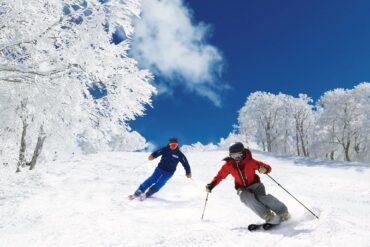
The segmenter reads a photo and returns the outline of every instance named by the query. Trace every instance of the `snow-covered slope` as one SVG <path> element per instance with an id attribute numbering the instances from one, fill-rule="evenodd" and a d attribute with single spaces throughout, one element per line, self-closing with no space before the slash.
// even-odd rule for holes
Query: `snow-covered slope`
<path id="1" fill-rule="evenodd" d="M 276 196 L 287 204 L 292 215 L 292 220 L 269 232 L 260 231 L 252 233 L 247 230 L 247 224 L 261 221 L 240 202 L 233 187 L 233 182 L 230 177 L 224 181 L 210 194 L 204 221 L 200 219 L 206 194 L 203 188 L 214 176 L 222 164 L 221 160 L 227 153 L 219 151 L 187 154 L 193 171 L 193 179 L 187 179 L 180 164 L 175 175 L 163 189 L 152 198 L 143 202 L 127 200 L 127 195 L 135 190 L 139 184 L 152 172 L 158 161 L 149 162 L 145 153 L 109 153 L 78 157 L 68 161 L 51 163 L 37 167 L 37 171 L 14 174 L 14 169 L 0 168 L 0 246 L 64 246 L 182 246 L 301 246 L 370 246 L 370 165 L 355 163 L 343 163 L 286 157 L 256 152 L 254 157 L 273 166 L 271 175 L 304 203 L 320 216 L 319 221 L 315 218 L 266 176 L 261 176 L 268 192 Z"/>

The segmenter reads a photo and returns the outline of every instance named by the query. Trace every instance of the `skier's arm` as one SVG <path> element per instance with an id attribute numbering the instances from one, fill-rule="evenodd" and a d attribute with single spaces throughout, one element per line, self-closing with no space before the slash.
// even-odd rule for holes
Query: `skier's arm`
<path id="1" fill-rule="evenodd" d="M 150 160 L 151 160 L 158 157 L 163 154 L 163 152 L 165 148 L 161 148 L 161 149 L 154 151 L 149 157 Z M 150 159 L 151 158 L 152 156 L 152 159 Z"/>
<path id="2" fill-rule="evenodd" d="M 224 164 L 218 173 L 214 178 L 211 183 L 206 186 L 211 185 L 209 186 L 211 190 L 216 186 L 231 173 L 230 172 L 228 165 L 226 164 L 228 163 Z"/>
<path id="3" fill-rule="evenodd" d="M 190 177 L 191 177 L 191 169 L 188 161 L 185 155 L 181 153 L 180 162 L 184 168 L 187 176 Z"/>

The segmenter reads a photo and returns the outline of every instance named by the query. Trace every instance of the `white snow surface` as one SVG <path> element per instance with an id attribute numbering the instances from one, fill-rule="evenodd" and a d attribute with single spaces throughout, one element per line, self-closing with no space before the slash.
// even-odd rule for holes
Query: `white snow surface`
<path id="1" fill-rule="evenodd" d="M 209 197 L 203 222 L 201 218 L 206 194 L 204 187 L 215 176 L 222 164 L 221 159 L 227 154 L 224 150 L 187 153 L 193 174 L 193 179 L 186 178 L 184 170 L 180 164 L 174 176 L 161 191 L 145 201 L 130 201 L 126 198 L 156 167 L 158 160 L 147 161 L 148 153 L 102 153 L 93 155 L 76 157 L 67 161 L 56 161 L 38 166 L 35 171 L 23 171 L 17 175 L 10 167 L 0 167 L 0 246 L 38 246 L 125 246 L 214 246 L 295 246 L 370 246 L 370 164 L 333 162 L 282 156 L 254 151 L 255 158 L 271 165 L 273 169 L 271 175 L 287 189 L 316 213 L 321 219 L 315 219 L 312 215 L 265 175 L 260 175 L 267 191 L 286 203 L 292 216 L 291 220 L 270 231 L 249 232 L 247 228 L 248 224 L 262 222 L 259 218 L 239 200 L 233 187 L 233 180 L 230 176 L 215 188 Z"/>

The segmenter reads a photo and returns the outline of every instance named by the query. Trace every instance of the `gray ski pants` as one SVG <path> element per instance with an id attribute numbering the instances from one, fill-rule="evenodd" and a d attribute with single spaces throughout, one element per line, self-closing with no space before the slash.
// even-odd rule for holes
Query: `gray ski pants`
<path id="1" fill-rule="evenodd" d="M 278 215 L 280 215 L 288 211 L 287 206 L 273 196 L 269 194 L 266 195 L 265 188 L 262 183 L 256 183 L 251 185 L 246 188 L 240 189 L 238 191 L 238 195 L 240 196 L 240 200 L 248 207 L 260 217 L 262 218 L 271 210 Z"/>

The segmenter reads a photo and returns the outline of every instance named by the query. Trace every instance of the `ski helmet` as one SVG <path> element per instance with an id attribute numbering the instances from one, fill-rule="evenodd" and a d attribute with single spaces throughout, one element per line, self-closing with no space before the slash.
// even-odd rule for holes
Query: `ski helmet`
<path id="1" fill-rule="evenodd" d="M 235 143 L 229 147 L 229 153 L 238 153 L 244 151 L 244 149 L 245 149 L 243 144 L 240 142 L 236 142 L 238 143 Z"/>

